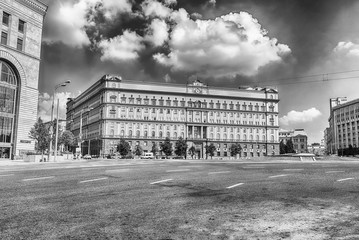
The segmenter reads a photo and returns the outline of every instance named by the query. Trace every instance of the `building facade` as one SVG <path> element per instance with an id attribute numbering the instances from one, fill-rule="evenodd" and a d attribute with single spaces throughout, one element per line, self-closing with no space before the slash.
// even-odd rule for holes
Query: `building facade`
<path id="1" fill-rule="evenodd" d="M 350 144 L 354 148 L 358 148 L 359 134 L 359 98 L 348 102 L 345 97 L 345 101 L 335 101 L 335 104 L 332 104 L 333 100 L 331 98 L 330 105 L 329 129 L 328 131 L 327 142 L 329 151 L 329 154 L 338 154 L 338 150 L 349 148 Z M 343 99 L 342 97 L 337 99 Z"/>
<path id="2" fill-rule="evenodd" d="M 189 147 L 195 146 L 197 158 L 204 158 L 206 145 L 212 143 L 218 148 L 214 156 L 223 157 L 230 156 L 229 150 L 232 143 L 240 143 L 243 149 L 241 157 L 250 157 L 279 154 L 278 121 L 278 90 L 267 88 L 241 88 L 235 89 L 210 87 L 198 81 L 183 85 L 173 84 L 140 82 L 123 80 L 119 77 L 106 75 L 75 99 L 70 99 L 67 103 L 67 130 L 72 131 L 74 135 L 83 140 L 81 146 L 82 154 L 105 155 L 114 153 L 121 137 L 130 142 L 130 146 L 140 145 L 145 152 L 150 152 L 153 144 L 159 145 L 167 136 L 174 142 L 180 137 L 186 140 Z"/>
<path id="3" fill-rule="evenodd" d="M 303 130 L 305 129 L 286 130 L 282 130 L 282 128 L 279 132 L 279 141 L 282 141 L 283 139 L 283 143 L 286 144 L 287 141 L 290 140 L 293 142 L 293 147 L 297 154 L 298 153 L 306 153 L 308 152 L 308 148 L 307 146 L 308 142 L 308 138 L 306 132 Z"/>
<path id="4" fill-rule="evenodd" d="M 20 155 L 25 152 L 34 150 L 35 142 L 29 138 L 29 133 L 35 122 L 37 117 L 38 95 L 38 85 L 42 31 L 44 17 L 47 10 L 47 6 L 36 0 L 2 0 L 0 3 L 0 17 L 1 21 L 0 28 L 1 35 L 0 50 L 0 134 L 0 158 L 8 158 Z"/>

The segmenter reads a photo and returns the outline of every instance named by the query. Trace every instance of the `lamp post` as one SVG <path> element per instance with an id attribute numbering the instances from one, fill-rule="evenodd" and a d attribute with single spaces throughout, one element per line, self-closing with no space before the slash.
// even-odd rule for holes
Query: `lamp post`
<path id="1" fill-rule="evenodd" d="M 83 138 L 82 133 L 82 124 L 83 126 L 82 117 L 83 113 L 86 112 L 90 111 L 94 108 L 90 108 L 88 106 L 86 110 L 84 109 L 81 110 L 80 115 L 80 130 L 79 134 L 80 144 L 80 154 L 82 157 L 82 142 Z"/>
<path id="2" fill-rule="evenodd" d="M 55 86 L 53 94 L 53 98 L 51 112 L 51 117 L 50 134 L 50 141 L 48 157 L 48 161 L 50 161 L 50 157 L 52 149 L 52 145 L 53 131 L 53 118 L 54 106 L 54 102 L 55 98 L 56 90 L 61 87 L 65 87 L 68 84 L 72 82 L 70 80 L 66 80 L 65 82 L 58 84 Z M 57 149 L 57 133 L 56 135 L 56 141 L 55 145 L 56 151 Z M 57 118 L 57 124 L 56 128 L 58 129 L 58 115 Z M 56 154 L 54 153 L 55 154 L 54 159 L 55 161 L 56 159 Z M 57 107 L 57 111 L 58 113 L 58 109 Z M 58 132 L 57 129 L 56 132 Z M 59 99 L 58 102 L 59 104 Z"/>

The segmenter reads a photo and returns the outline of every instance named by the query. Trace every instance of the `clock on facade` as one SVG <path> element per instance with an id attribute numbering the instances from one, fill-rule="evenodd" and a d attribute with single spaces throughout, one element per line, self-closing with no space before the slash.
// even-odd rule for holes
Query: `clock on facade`
<path id="1" fill-rule="evenodd" d="M 199 88 L 195 88 L 194 91 L 196 93 L 201 93 L 201 89 Z"/>

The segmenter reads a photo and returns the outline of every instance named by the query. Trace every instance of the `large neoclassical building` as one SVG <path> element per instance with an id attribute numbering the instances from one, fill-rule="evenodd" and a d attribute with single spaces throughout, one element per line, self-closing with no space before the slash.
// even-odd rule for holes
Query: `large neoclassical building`
<path id="1" fill-rule="evenodd" d="M 160 144 L 167 136 L 174 142 L 180 137 L 184 138 L 190 146 L 195 146 L 199 159 L 204 157 L 206 144 L 214 143 L 217 148 L 215 156 L 222 157 L 230 156 L 230 145 L 239 142 L 243 149 L 241 157 L 254 157 L 275 154 L 279 154 L 278 97 L 277 90 L 270 88 L 228 88 L 210 87 L 198 81 L 182 85 L 176 84 L 156 83 L 122 80 L 120 77 L 105 75 L 76 98 L 67 101 L 67 129 L 72 131 L 76 137 L 80 135 L 80 126 L 82 126 L 82 154 L 103 155 L 114 153 L 120 138 L 124 138 L 132 146 L 141 145 L 145 152 L 149 152 L 154 144 Z"/>
<path id="2" fill-rule="evenodd" d="M 1 37 L 0 48 L 0 151 L 0 158 L 9 158 L 13 156 L 18 156 L 25 152 L 34 150 L 35 142 L 29 138 L 29 131 L 36 121 L 38 101 L 38 85 L 42 31 L 44 17 L 47 10 L 47 6 L 37 0 L 0 0 L 0 17 L 1 21 L 0 26 Z"/>

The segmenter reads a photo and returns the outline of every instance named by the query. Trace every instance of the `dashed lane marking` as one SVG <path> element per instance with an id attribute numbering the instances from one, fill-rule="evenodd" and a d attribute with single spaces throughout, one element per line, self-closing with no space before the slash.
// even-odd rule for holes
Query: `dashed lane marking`
<path id="1" fill-rule="evenodd" d="M 260 167 L 262 166 L 257 167 L 253 166 L 254 167 L 241 167 L 244 169 L 263 169 L 266 167 Z"/>
<path id="2" fill-rule="evenodd" d="M 340 179 L 336 181 L 339 182 L 350 180 L 353 180 L 355 178 L 346 178 L 344 179 Z"/>
<path id="3" fill-rule="evenodd" d="M 283 171 L 301 171 L 305 169 L 303 169 L 283 169 Z"/>
<path id="4" fill-rule="evenodd" d="M 225 188 L 229 189 L 239 186 L 245 184 L 243 183 L 239 183 L 228 187 Z"/>
<path id="5" fill-rule="evenodd" d="M 13 176 L 15 174 L 8 174 L 4 175 L 0 175 L 0 177 L 2 177 Z"/>
<path id="6" fill-rule="evenodd" d="M 50 179 L 55 178 L 54 176 L 51 176 L 47 177 L 42 177 L 34 178 L 24 179 L 21 181 L 33 181 L 46 179 Z"/>
<path id="7" fill-rule="evenodd" d="M 123 172 L 127 172 L 132 170 L 130 169 L 115 169 L 111 170 L 107 170 L 104 172 L 108 173 Z"/>
<path id="8" fill-rule="evenodd" d="M 328 172 L 324 172 L 327 173 L 341 173 L 346 171 L 326 171 Z"/>
<path id="9" fill-rule="evenodd" d="M 232 171 L 220 171 L 218 172 L 211 172 L 207 173 L 210 175 L 215 174 L 230 173 Z"/>
<path id="10" fill-rule="evenodd" d="M 164 179 L 166 180 L 162 180 L 150 183 L 151 185 L 155 184 L 169 181 L 174 180 L 172 179 Z"/>
<path id="11" fill-rule="evenodd" d="M 190 171 L 190 169 L 180 169 L 176 170 L 168 170 L 165 172 L 179 172 Z"/>
<path id="12" fill-rule="evenodd" d="M 275 178 L 282 177 L 289 176 L 289 174 L 281 174 L 283 175 L 278 175 L 270 176 L 267 178 Z"/>
<path id="13" fill-rule="evenodd" d="M 105 178 L 101 178 L 88 180 L 81 181 L 78 183 L 84 183 L 98 181 L 109 179 L 106 177 Z"/>

